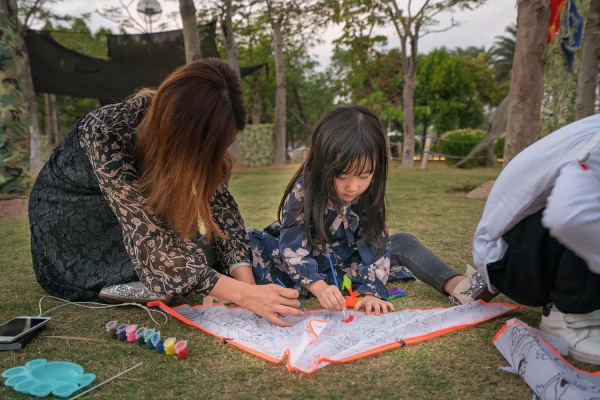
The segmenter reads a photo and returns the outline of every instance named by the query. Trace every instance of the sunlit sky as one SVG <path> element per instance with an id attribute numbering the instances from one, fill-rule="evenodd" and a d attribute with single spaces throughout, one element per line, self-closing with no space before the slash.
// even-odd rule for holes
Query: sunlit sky
<path id="1" fill-rule="evenodd" d="M 493 44 L 495 36 L 504 35 L 506 27 L 510 24 L 516 22 L 516 0 L 489 0 L 483 5 L 475 10 L 451 14 L 441 14 L 439 28 L 443 28 L 449 25 L 452 18 L 460 22 L 461 26 L 453 28 L 445 32 L 429 34 L 419 40 L 419 53 L 426 53 L 435 48 L 445 46 L 449 48 L 475 46 L 488 48 Z M 97 15 L 94 11 L 106 5 L 119 6 L 119 0 L 97 0 L 92 2 L 88 0 L 65 0 L 53 7 L 57 13 L 76 16 L 86 13 L 92 13 L 91 26 L 94 31 L 102 26 L 115 29 L 115 24 Z M 341 35 L 341 28 L 337 26 L 330 26 L 320 36 L 324 39 L 324 43 L 314 48 L 311 53 L 315 55 L 324 68 L 329 62 L 333 47 L 331 42 Z M 393 27 L 382 29 L 376 33 L 388 36 L 388 48 L 397 47 L 399 43 Z M 163 17 L 177 10 L 180 2 L 176 0 L 159 0 L 163 9 Z M 126 4 L 132 4 L 131 10 L 136 17 L 135 5 L 140 1 L 136 0 L 120 0 Z M 172 25 L 172 29 L 179 29 L 182 23 L 178 22 L 178 26 Z M 403 4 L 407 0 L 400 0 L 398 4 Z"/>

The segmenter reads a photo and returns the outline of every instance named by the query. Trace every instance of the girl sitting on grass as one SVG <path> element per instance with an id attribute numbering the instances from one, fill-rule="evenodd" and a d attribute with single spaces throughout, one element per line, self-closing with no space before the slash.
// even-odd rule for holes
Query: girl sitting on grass
<path id="1" fill-rule="evenodd" d="M 320 118 L 313 132 L 307 158 L 287 186 L 278 209 L 278 221 L 262 231 L 248 229 L 253 256 L 253 274 L 258 284 L 270 283 L 278 280 L 304 294 L 312 293 L 324 308 L 330 311 L 346 310 L 346 302 L 336 282 L 341 282 L 344 274 L 352 279 L 363 298 L 354 305 L 355 310 L 364 308 L 367 314 L 379 314 L 395 310 L 388 300 L 386 284 L 389 280 L 414 278 L 401 266 L 406 266 L 418 278 L 461 303 L 476 300 L 485 289 L 478 276 L 466 277 L 455 272 L 411 235 L 404 233 L 389 236 L 386 224 L 385 192 L 388 167 L 385 135 L 380 122 L 373 112 L 362 106 L 345 106 L 331 110 Z"/>

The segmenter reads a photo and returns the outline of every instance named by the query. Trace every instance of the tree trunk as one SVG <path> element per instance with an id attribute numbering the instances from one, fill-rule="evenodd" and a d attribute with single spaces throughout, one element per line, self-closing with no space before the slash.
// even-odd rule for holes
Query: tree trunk
<path id="1" fill-rule="evenodd" d="M 517 34 L 509 97 L 507 129 L 504 156 L 504 167 L 508 164 L 517 154 L 537 140 L 539 128 L 544 76 L 547 62 L 546 51 L 547 30 L 550 16 L 550 2 L 546 0 L 518 0 Z"/>
<path id="2" fill-rule="evenodd" d="M 252 122 L 252 124 L 260 124 L 261 117 L 262 113 L 262 100 L 260 80 L 257 72 L 253 76 L 253 82 L 252 86 L 253 94 Z"/>
<path id="3" fill-rule="evenodd" d="M 276 85 L 275 116 L 275 128 L 276 142 L 274 166 L 283 166 L 286 161 L 286 94 L 285 71 L 283 51 L 283 36 L 280 22 L 272 22 L 272 30 L 273 42 L 275 53 Z"/>
<path id="4" fill-rule="evenodd" d="M 221 28 L 223 33 L 225 46 L 229 64 L 235 72 L 241 81 L 241 74 L 239 62 L 239 57 L 233 30 L 232 15 L 232 0 L 224 0 L 225 8 L 225 15 L 223 20 L 221 23 Z M 241 143 L 241 136 L 237 135 L 234 143 L 230 146 L 230 150 L 234 158 L 234 168 L 240 168 L 243 162 L 242 158 Z"/>
<path id="5" fill-rule="evenodd" d="M 387 155 L 390 160 L 393 158 L 391 147 L 391 142 L 388 134 L 391 130 L 391 121 L 392 120 L 388 119 L 386 125 L 385 139 L 386 141 L 386 149 Z"/>
<path id="6" fill-rule="evenodd" d="M 575 121 L 594 114 L 594 110 L 596 97 L 596 90 L 599 71 L 600 49 L 600 0 L 591 0 L 586 24 L 580 64 L 577 82 L 577 86 L 575 106 Z"/>
<path id="7" fill-rule="evenodd" d="M 196 9 L 194 4 L 194 0 L 179 0 L 180 8 L 180 12 L 182 20 L 183 28 L 186 62 L 188 63 L 201 58 L 201 48 L 196 13 Z"/>
<path id="8" fill-rule="evenodd" d="M 46 134 L 48 141 L 49 149 L 51 150 L 55 148 L 58 135 L 60 127 L 59 121 L 59 112 L 56 95 L 54 94 L 45 94 L 44 96 L 46 112 Z"/>
<path id="9" fill-rule="evenodd" d="M 0 194 L 6 195 L 8 194 L 23 195 L 27 193 L 30 181 L 29 172 L 30 143 L 27 127 L 27 108 L 24 97 L 23 78 L 25 60 L 23 56 L 24 43 L 18 31 L 17 22 L 17 6 L 15 0 L 0 0 L 0 29 L 2 33 L 2 39 L 0 43 L 0 52 L 2 56 L 2 64 L 0 68 L 0 78 L 3 83 L 0 87 L 0 96 L 1 100 L 0 109 Z"/>
<path id="10" fill-rule="evenodd" d="M 27 105 L 28 114 L 27 121 L 30 137 L 30 166 L 29 173 L 31 178 L 36 178 L 42 166 L 41 147 L 41 134 L 38 119 L 38 112 L 35 93 L 33 84 L 29 56 L 26 45 L 22 46 L 24 61 L 25 61 L 23 74 L 24 92 L 25 101 Z M 22 43 L 25 43 L 24 37 L 21 36 Z"/>
<path id="11" fill-rule="evenodd" d="M 233 30 L 232 15 L 232 0 L 224 0 L 225 6 L 225 16 L 222 22 L 221 26 L 224 37 L 224 42 L 226 50 L 229 63 L 231 66 L 241 79 L 239 61 L 239 57 L 238 53 L 234 34 Z"/>
<path id="12" fill-rule="evenodd" d="M 403 125 L 404 129 L 403 136 L 403 144 L 402 167 L 411 168 L 414 163 L 414 138 L 415 134 L 414 125 L 414 95 L 416 84 L 416 75 L 415 71 L 408 71 L 405 75 L 405 80 L 403 90 L 403 101 L 404 121 Z"/>
<path id="13" fill-rule="evenodd" d="M 464 168 L 471 159 L 475 158 L 480 153 L 485 150 L 493 150 L 493 146 L 497 139 L 501 137 L 506 131 L 507 123 L 508 99 L 507 95 L 491 114 L 489 119 L 486 136 L 476 145 L 474 149 L 469 152 L 469 154 L 455 165 L 456 168 Z M 495 167 L 495 162 L 490 165 Z"/>

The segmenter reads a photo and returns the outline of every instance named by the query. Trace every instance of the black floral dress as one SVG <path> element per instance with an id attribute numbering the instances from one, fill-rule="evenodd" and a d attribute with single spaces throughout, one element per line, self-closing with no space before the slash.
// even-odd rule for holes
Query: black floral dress
<path id="1" fill-rule="evenodd" d="M 146 197 L 134 186 L 138 176 L 135 158 L 135 141 L 137 128 L 150 104 L 150 97 L 140 97 L 122 103 L 103 107 L 84 116 L 74 125 L 66 138 L 56 149 L 40 173 L 30 195 L 29 212 L 33 266 L 38 282 L 49 294 L 75 301 L 98 300 L 98 293 L 103 287 L 139 279 L 153 291 L 167 294 L 210 293 L 224 269 L 208 267 L 213 263 L 207 257 L 208 253 L 216 254 L 216 265 L 227 266 L 249 262 L 249 245 L 243 222 L 236 203 L 226 187 L 221 187 L 211 201 L 213 217 L 227 236 L 227 240 L 217 239 L 211 248 L 204 244 L 200 236 L 191 241 L 183 241 L 148 209 Z"/>

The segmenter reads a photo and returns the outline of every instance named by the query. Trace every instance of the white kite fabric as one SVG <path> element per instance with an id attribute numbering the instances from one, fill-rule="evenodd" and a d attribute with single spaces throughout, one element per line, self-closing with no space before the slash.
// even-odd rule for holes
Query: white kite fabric
<path id="1" fill-rule="evenodd" d="M 421 310 L 405 310 L 377 316 L 354 311 L 346 311 L 349 322 L 342 322 L 342 312 L 331 313 L 324 310 L 311 311 L 301 316 L 291 316 L 283 318 L 293 323 L 292 327 L 279 327 L 243 308 L 229 308 L 223 305 L 208 307 L 183 305 L 172 309 L 160 302 L 149 303 L 149 306 L 158 306 L 182 321 L 220 338 L 253 354 L 275 363 L 282 362 L 287 355 L 287 367 L 290 371 L 297 370 L 308 374 L 333 362 L 346 362 L 387 350 L 429 339 L 451 331 L 482 322 L 519 308 L 521 306 L 499 303 L 484 303 L 477 302 L 445 309 Z"/>
<path id="2" fill-rule="evenodd" d="M 497 334 L 493 341 L 495 345 L 510 364 L 513 370 L 521 376 L 538 397 L 544 400 L 596 400 L 600 399 L 600 371 L 592 373 L 581 370 L 574 367 L 561 357 L 560 352 L 548 342 L 558 340 L 531 327 L 517 319 L 510 319 L 506 324 Z"/>

